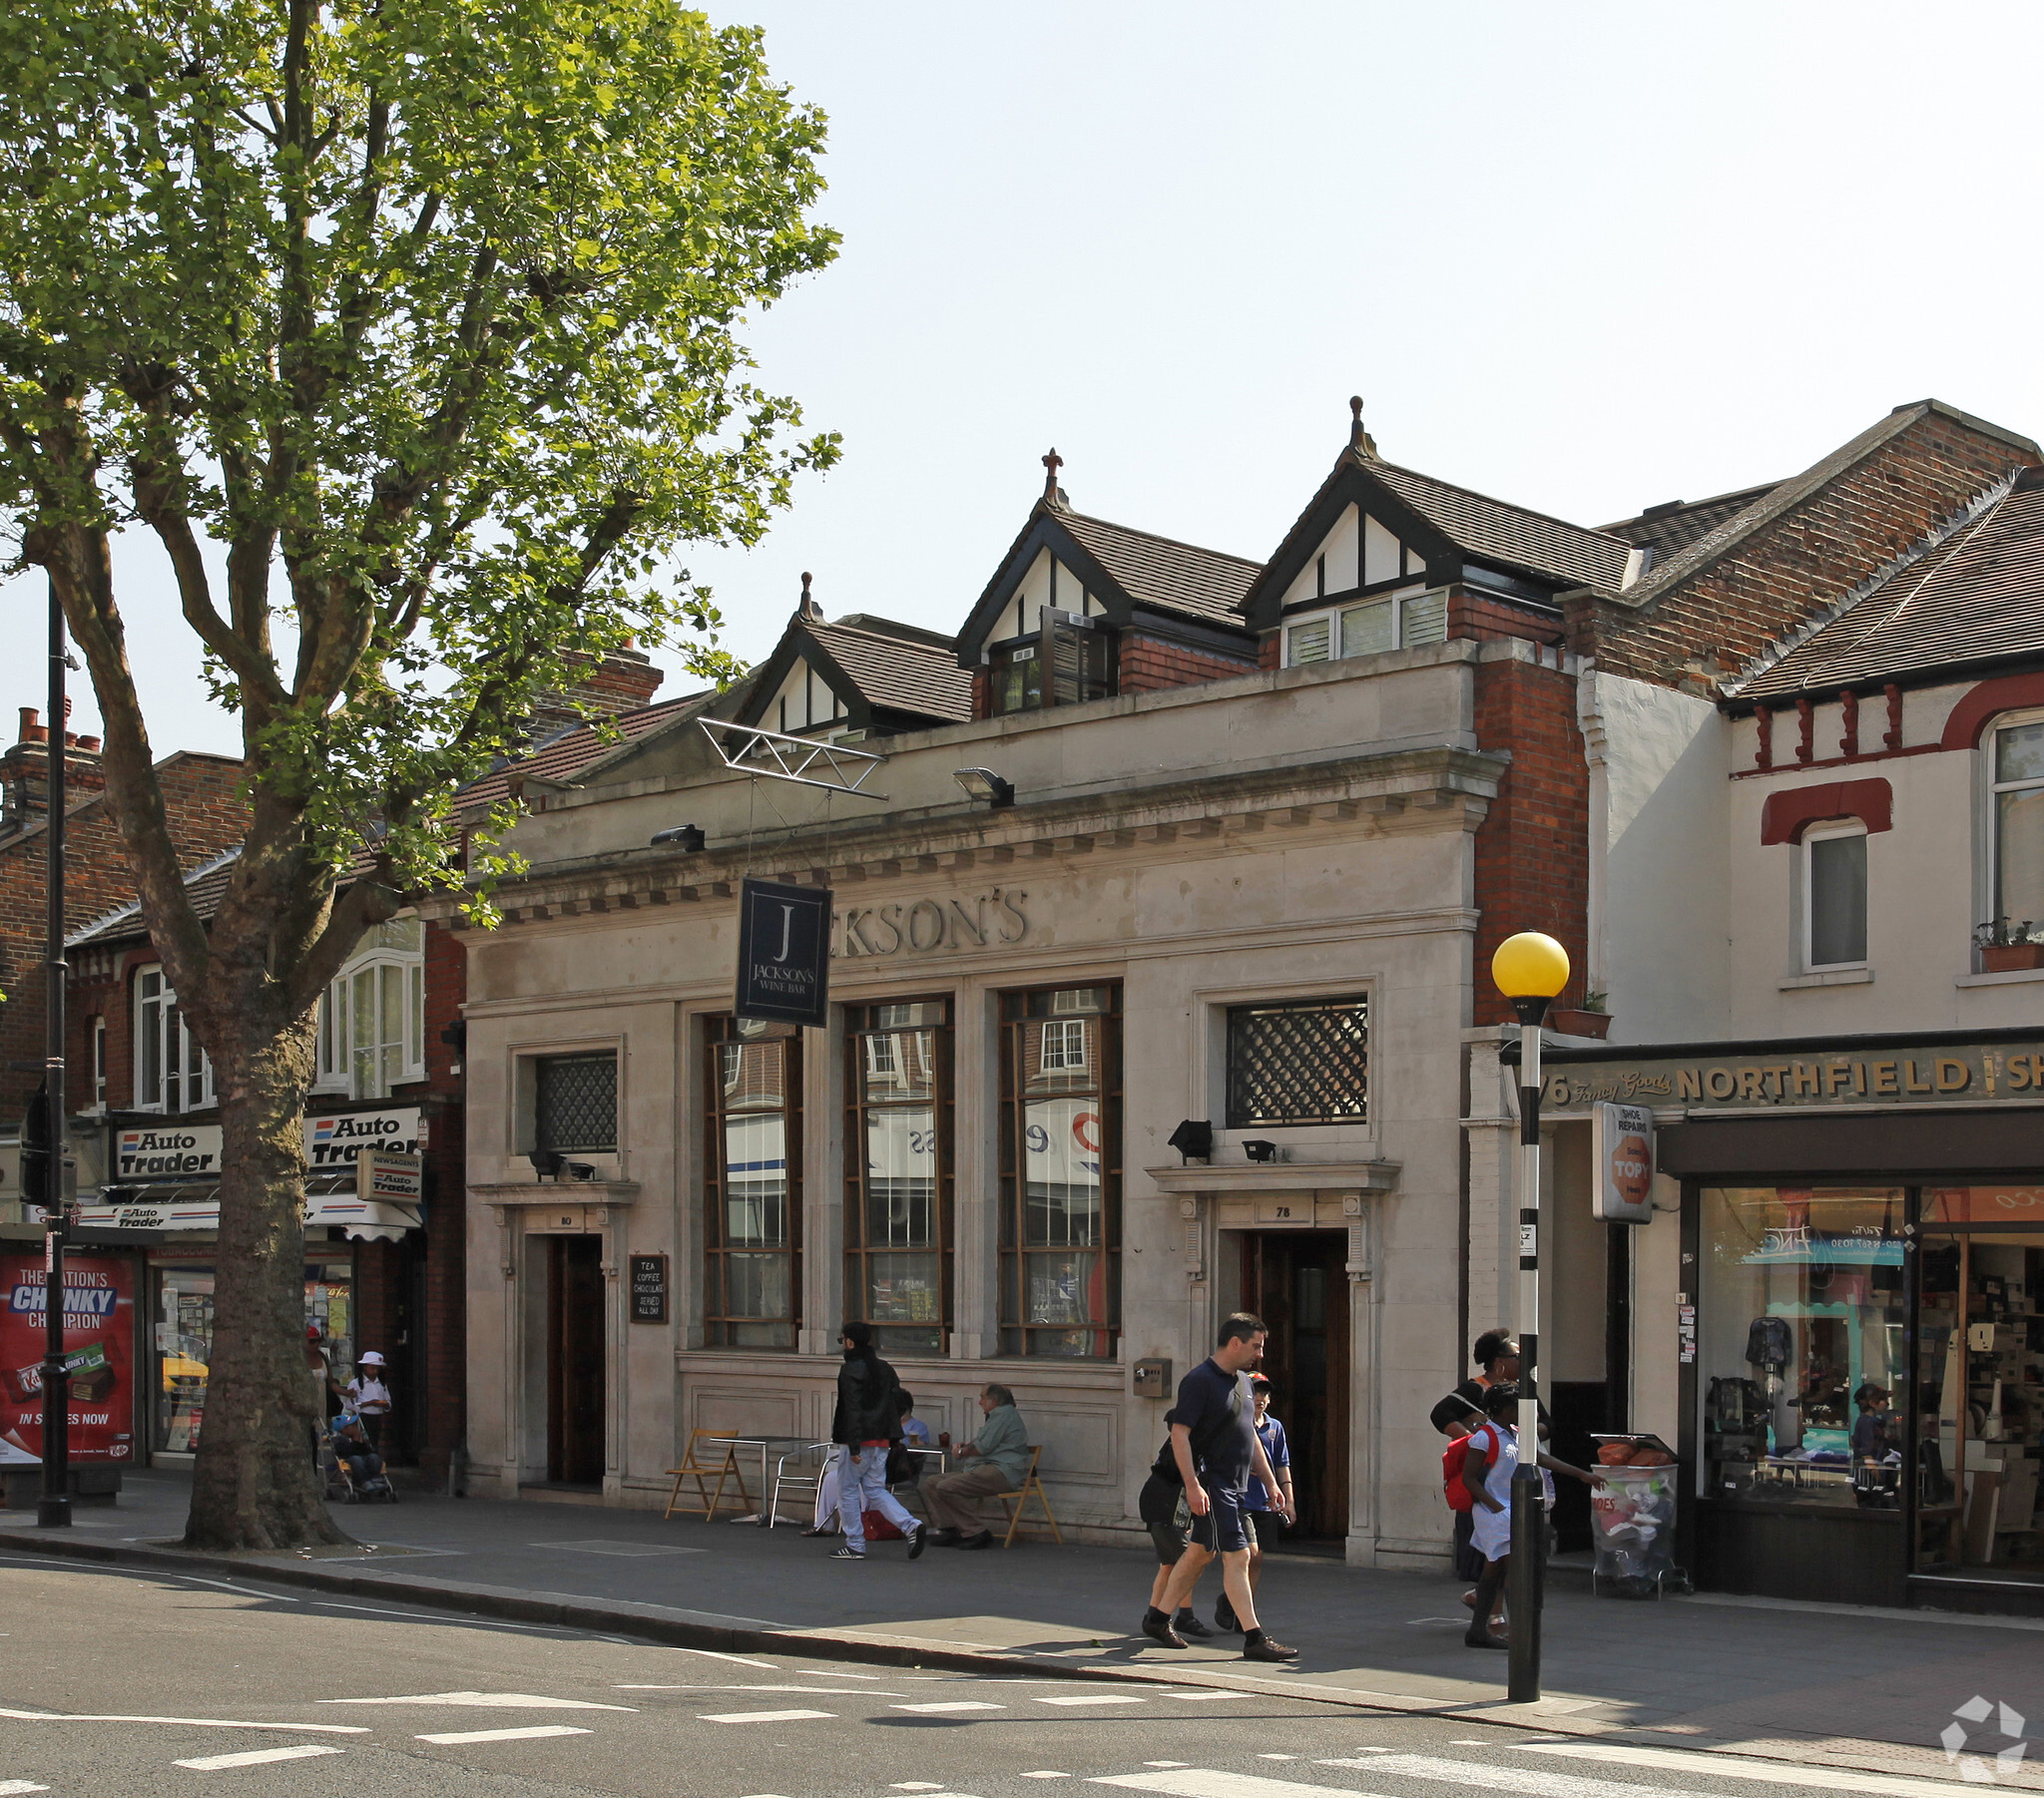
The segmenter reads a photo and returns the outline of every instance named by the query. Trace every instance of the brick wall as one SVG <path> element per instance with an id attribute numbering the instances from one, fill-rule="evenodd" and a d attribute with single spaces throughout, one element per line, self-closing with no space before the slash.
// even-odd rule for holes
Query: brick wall
<path id="1" fill-rule="evenodd" d="M 1253 671 L 1257 664 L 1247 646 L 1240 657 L 1200 650 L 1138 632 L 1124 633 L 1119 648 L 1119 690 L 1124 693 L 1151 691 L 1227 678 Z"/>
<path id="2" fill-rule="evenodd" d="M 540 736 L 581 721 L 585 715 L 613 716 L 647 707 L 665 676 L 641 651 L 628 649 L 610 653 L 598 665 L 578 656 L 570 660 L 590 670 L 566 694 L 545 694 L 535 703 L 533 718 L 535 733 Z"/>
<path id="3" fill-rule="evenodd" d="M 1572 602 L 1569 615 L 1570 646 L 1612 673 L 1704 692 L 1716 678 L 1740 670 L 1788 632 L 1830 605 L 1955 513 L 2024 458 L 2012 443 L 1931 411 L 1833 477 L 1820 491 L 1643 610 L 1608 601 Z"/>
<path id="4" fill-rule="evenodd" d="M 1564 999 L 1579 1003 L 1587 961 L 1588 775 L 1583 742 L 1576 723 L 1575 677 L 1551 666 L 1514 660 L 1486 660 L 1476 670 L 1475 722 L 1480 747 L 1512 756 L 1500 792 L 1475 839 L 1475 903 L 1481 914 L 1475 945 L 1473 1024 L 1485 1025 L 1510 1021 L 1510 1009 L 1491 983 L 1488 964 L 1500 941 L 1520 931 L 1537 930 L 1553 936 L 1566 947 L 1577 975 Z"/>
<path id="5" fill-rule="evenodd" d="M 1494 594 L 1476 593 L 1458 586 L 1449 593 L 1447 634 L 1449 638 L 1488 641 L 1511 638 L 1552 645 L 1563 635 L 1563 620 L 1554 612 L 1519 606 Z"/>
<path id="6" fill-rule="evenodd" d="M 1282 646 L 1282 629 L 1266 632 L 1259 643 L 1257 666 L 1260 670 L 1270 671 L 1277 670 L 1281 666 Z"/>

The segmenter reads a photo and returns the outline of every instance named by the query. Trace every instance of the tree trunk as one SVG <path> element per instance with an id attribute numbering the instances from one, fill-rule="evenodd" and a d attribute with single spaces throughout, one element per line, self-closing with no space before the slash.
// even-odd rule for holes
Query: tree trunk
<path id="1" fill-rule="evenodd" d="M 305 1360 L 302 1294 L 303 1115 L 311 1061 L 312 1019 L 287 1019 L 258 1004 L 234 1011 L 231 1042 L 213 1031 L 224 1141 L 214 1346 L 185 1547 L 213 1551 L 270 1551 L 349 1541 L 328 1514 L 314 1469 L 312 1437 L 326 1400 Z"/>

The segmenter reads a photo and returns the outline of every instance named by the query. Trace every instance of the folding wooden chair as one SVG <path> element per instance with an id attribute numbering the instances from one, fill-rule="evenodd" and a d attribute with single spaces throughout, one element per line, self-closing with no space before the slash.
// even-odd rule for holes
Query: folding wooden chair
<path id="1" fill-rule="evenodd" d="M 996 1495 L 1009 1513 L 1009 1523 L 1002 1547 L 1012 1547 L 1017 1536 L 1024 1528 L 1023 1517 L 1029 1500 L 1033 1497 L 1039 1506 L 1052 1539 L 1061 1546 L 1062 1537 L 1043 1488 L 1038 1477 L 1038 1467 L 1042 1451 L 1037 1445 L 1029 1448 L 1029 1463 L 1020 1487 L 1013 1491 Z"/>
<path id="2" fill-rule="evenodd" d="M 685 1516 L 699 1513 L 708 1521 L 713 1521 L 723 1503 L 727 1482 L 736 1483 L 739 1497 L 733 1509 L 742 1514 L 753 1506 L 736 1458 L 736 1444 L 716 1431 L 692 1428 L 681 1467 L 669 1470 L 675 1481 L 663 1521 L 673 1516 L 679 1508 Z M 681 1497 L 684 1482 L 693 1478 L 699 1499 L 696 1506 L 683 1506 Z M 704 1483 L 714 1474 L 716 1481 L 714 1493 Z M 708 1445 L 708 1455 L 700 1449 L 698 1445 Z"/>

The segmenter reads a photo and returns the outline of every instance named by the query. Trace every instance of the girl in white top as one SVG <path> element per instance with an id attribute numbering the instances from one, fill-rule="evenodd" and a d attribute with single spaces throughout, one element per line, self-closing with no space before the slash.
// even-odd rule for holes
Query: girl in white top
<path id="1" fill-rule="evenodd" d="M 1500 1649 L 1509 1646 L 1492 1627 L 1503 1593 L 1511 1553 L 1511 1484 L 1521 1455 L 1517 1433 L 1518 1391 L 1516 1384 L 1496 1384 L 1483 1395 L 1488 1421 L 1471 1435 L 1463 1466 L 1463 1479 L 1472 1499 L 1473 1544 L 1486 1560 L 1465 1644 Z M 1543 1503 L 1553 1503 L 1553 1486 L 1546 1470 L 1565 1473 L 1595 1488 L 1605 1485 L 1602 1477 L 1565 1464 L 1538 1450 L 1537 1461 L 1543 1472 Z"/>
<path id="2" fill-rule="evenodd" d="M 383 1420 L 392 1408 L 392 1396 L 383 1379 L 384 1359 L 379 1352 L 370 1349 L 357 1359 L 355 1375 L 344 1389 L 351 1410 L 360 1416 L 372 1445 L 379 1449 Z"/>

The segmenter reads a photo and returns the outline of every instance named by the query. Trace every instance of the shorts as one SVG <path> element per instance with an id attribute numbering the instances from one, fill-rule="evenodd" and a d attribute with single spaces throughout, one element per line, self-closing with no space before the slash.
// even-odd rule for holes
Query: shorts
<path id="1" fill-rule="evenodd" d="M 1281 1517 L 1275 1509 L 1247 1510 L 1244 1515 L 1256 1545 L 1263 1550 L 1274 1550 L 1281 1546 L 1284 1536 L 1284 1527 Z"/>
<path id="2" fill-rule="evenodd" d="M 1211 1554 L 1227 1554 L 1247 1551 L 1249 1544 L 1247 1517 L 1251 1515 L 1244 1509 L 1244 1492 L 1208 1487 L 1210 1509 L 1207 1516 L 1193 1518 L 1191 1541 Z"/>
<path id="3" fill-rule="evenodd" d="M 1183 1487 L 1153 1476 L 1146 1480 L 1139 1497 L 1139 1516 L 1149 1530 L 1161 1565 L 1174 1567 L 1183 1554 L 1187 1541 L 1178 1520 L 1178 1509 L 1183 1496 Z"/>

